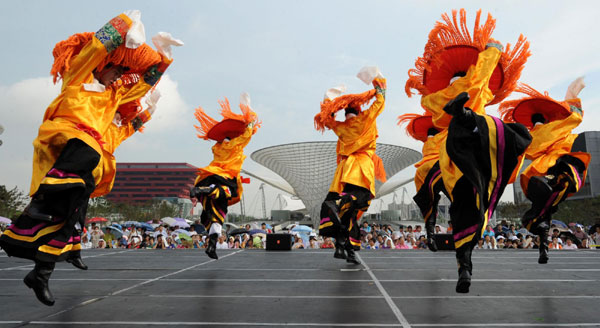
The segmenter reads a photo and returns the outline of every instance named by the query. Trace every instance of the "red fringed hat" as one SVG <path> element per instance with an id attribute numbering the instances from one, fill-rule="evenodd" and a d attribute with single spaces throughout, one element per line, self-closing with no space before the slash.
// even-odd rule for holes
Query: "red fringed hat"
<path id="1" fill-rule="evenodd" d="M 408 113 L 398 116 L 398 125 L 400 126 L 408 122 L 406 129 L 407 134 L 417 140 L 424 142 L 426 142 L 431 128 L 438 130 L 433 124 L 431 113 L 427 113 L 421 114 Z"/>
<path id="2" fill-rule="evenodd" d="M 208 116 L 202 108 L 198 107 L 195 111 L 195 116 L 201 126 L 193 125 L 199 133 L 197 136 L 202 139 L 207 140 L 211 139 L 220 142 L 227 138 L 233 139 L 243 134 L 246 128 L 251 122 L 255 122 L 254 129 L 254 134 L 260 125 L 257 115 L 251 109 L 247 104 L 239 104 L 243 114 L 236 114 L 232 112 L 227 98 L 223 101 L 218 101 L 221 108 L 221 115 L 223 116 L 223 120 L 219 122 Z"/>
<path id="3" fill-rule="evenodd" d="M 412 96 L 412 89 L 416 89 L 422 96 L 434 93 L 447 87 L 453 77 L 467 72 L 470 66 L 476 64 L 479 53 L 484 50 L 489 42 L 498 43 L 490 37 L 495 27 L 495 20 L 489 13 L 484 24 L 480 26 L 481 9 L 477 12 L 472 36 L 466 25 L 466 11 L 461 9 L 459 18 L 456 10 L 452 10 L 452 19 L 445 12 L 442 16 L 442 22 L 438 22 L 430 33 L 423 56 L 418 58 L 415 63 L 415 67 L 408 72 L 409 78 L 406 83 L 405 90 L 408 96 Z M 488 105 L 499 103 L 513 91 L 526 61 L 530 54 L 529 44 L 521 34 L 514 48 L 507 44 L 496 68 L 493 73 L 489 82 L 489 87 L 495 97 Z"/>
<path id="4" fill-rule="evenodd" d="M 502 118 L 505 122 L 514 122 L 524 124 L 529 130 L 535 126 L 532 120 L 533 115 L 538 114 L 542 115 L 547 123 L 558 120 L 564 119 L 571 115 L 572 111 L 577 111 L 581 113 L 581 105 L 578 99 L 570 100 L 559 102 L 550 97 L 547 91 L 543 94 L 526 84 L 520 84 L 516 91 L 522 93 L 529 95 L 524 98 L 502 102 L 499 107 L 499 111 Z"/>

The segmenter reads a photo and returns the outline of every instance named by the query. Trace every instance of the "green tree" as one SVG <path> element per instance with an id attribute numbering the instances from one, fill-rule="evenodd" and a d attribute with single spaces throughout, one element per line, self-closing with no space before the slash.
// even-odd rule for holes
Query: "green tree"
<path id="1" fill-rule="evenodd" d="M 22 211 L 24 207 L 27 203 L 28 199 L 27 195 L 26 195 L 16 187 L 10 190 L 7 189 L 4 185 L 0 185 L 0 215 L 8 218 L 12 218 L 18 216 Z"/>

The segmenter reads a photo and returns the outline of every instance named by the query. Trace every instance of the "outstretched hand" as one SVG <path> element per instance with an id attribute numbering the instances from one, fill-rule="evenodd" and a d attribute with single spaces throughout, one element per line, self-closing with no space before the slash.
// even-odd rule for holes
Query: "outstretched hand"
<path id="1" fill-rule="evenodd" d="M 172 51 L 171 46 L 182 46 L 185 44 L 181 40 L 173 38 L 171 34 L 167 32 L 159 32 L 154 36 L 152 38 L 153 43 L 160 54 L 164 55 L 167 59 L 172 60 Z"/>
<path id="2" fill-rule="evenodd" d="M 573 99 L 578 98 L 578 95 L 585 86 L 584 80 L 584 76 L 580 77 L 575 80 L 568 86 L 566 94 L 565 99 Z"/>

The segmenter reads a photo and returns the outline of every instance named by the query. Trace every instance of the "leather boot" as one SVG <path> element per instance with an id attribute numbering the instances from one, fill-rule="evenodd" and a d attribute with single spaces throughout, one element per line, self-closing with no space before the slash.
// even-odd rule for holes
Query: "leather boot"
<path id="1" fill-rule="evenodd" d="M 216 253 L 216 246 L 218 238 L 218 234 L 214 233 L 209 236 L 208 244 L 206 249 L 205 252 L 210 258 L 214 259 L 218 259 L 218 257 Z"/>
<path id="2" fill-rule="evenodd" d="M 349 239 L 350 238 L 348 238 L 345 243 L 345 249 L 347 253 L 346 260 L 346 262 L 351 263 L 358 265 L 362 263 L 356 258 L 356 254 L 354 248 L 351 243 Z"/>
<path id="3" fill-rule="evenodd" d="M 458 272 L 459 278 L 456 287 L 456 293 L 468 293 L 471 282 L 472 269 L 471 254 L 472 251 L 470 247 L 467 246 L 466 250 L 464 248 L 457 251 L 457 262 L 459 267 Z"/>
<path id="4" fill-rule="evenodd" d="M 426 231 L 427 235 L 427 245 L 430 251 L 434 252 L 438 252 L 437 246 L 435 242 L 434 231 L 435 224 L 430 218 L 425 224 Z"/>
<path id="5" fill-rule="evenodd" d="M 78 257 L 69 258 L 65 261 L 69 263 L 70 263 L 77 268 L 83 270 L 88 270 L 88 266 L 83 262 L 81 257 L 77 256 Z"/>
<path id="6" fill-rule="evenodd" d="M 549 258 L 548 253 L 548 237 L 549 227 L 547 222 L 541 222 L 538 226 L 537 231 L 540 238 L 539 253 L 538 263 L 541 264 L 545 264 L 547 263 Z"/>
<path id="7" fill-rule="evenodd" d="M 36 262 L 34 269 L 25 276 L 24 282 L 26 286 L 34 290 L 35 294 L 39 301 L 46 305 L 51 306 L 55 304 L 55 300 L 52 294 L 49 289 L 48 282 L 51 275 L 53 271 L 55 266 L 55 262 Z"/>
<path id="8" fill-rule="evenodd" d="M 337 239 L 336 237 L 335 247 L 334 258 L 342 259 L 346 259 L 347 258 L 345 252 L 344 247 L 345 242 L 344 238 L 340 235 L 339 234 Z"/>

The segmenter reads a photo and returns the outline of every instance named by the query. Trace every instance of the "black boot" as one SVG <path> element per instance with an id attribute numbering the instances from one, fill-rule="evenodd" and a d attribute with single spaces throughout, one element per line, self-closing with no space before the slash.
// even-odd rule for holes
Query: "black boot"
<path id="1" fill-rule="evenodd" d="M 468 293 L 470 288 L 472 271 L 471 253 L 472 251 L 468 245 L 467 248 L 463 249 L 457 250 L 457 262 L 459 267 L 458 272 L 459 278 L 456 287 L 456 293 Z"/>
<path id="2" fill-rule="evenodd" d="M 345 238 L 343 238 L 340 233 L 336 239 L 335 246 L 334 258 L 342 259 L 346 259 L 347 257 L 344 250 L 345 246 Z"/>
<path id="3" fill-rule="evenodd" d="M 218 237 L 218 233 L 214 233 L 209 236 L 208 245 L 205 251 L 205 252 L 210 258 L 214 259 L 218 259 L 218 257 L 216 253 L 216 246 Z"/>
<path id="4" fill-rule="evenodd" d="M 435 223 L 431 222 L 431 218 L 425 224 L 426 231 L 427 235 L 427 245 L 430 251 L 434 252 L 438 252 L 437 246 L 435 242 L 434 231 Z"/>
<path id="5" fill-rule="evenodd" d="M 81 269 L 82 270 L 87 270 L 88 268 L 88 266 L 83 262 L 81 257 L 78 256 L 78 257 L 69 258 L 65 261 L 69 263 L 70 263 L 77 268 Z"/>
<path id="6" fill-rule="evenodd" d="M 549 258 L 548 253 L 548 237 L 549 227 L 547 223 L 545 222 L 541 222 L 538 226 L 537 230 L 539 238 L 540 238 L 539 253 L 538 263 L 541 264 L 545 264 L 547 263 Z"/>
<path id="7" fill-rule="evenodd" d="M 55 266 L 55 262 L 36 262 L 34 269 L 24 278 L 24 282 L 29 288 L 33 289 L 39 301 L 46 305 L 51 306 L 55 304 L 55 300 L 52 294 L 49 289 L 48 282 L 51 275 L 53 271 Z"/>
<path id="8" fill-rule="evenodd" d="M 351 243 L 349 239 L 350 238 L 348 238 L 345 243 L 345 249 L 347 253 L 346 260 L 346 262 L 351 263 L 358 265 L 362 263 L 356 258 L 356 254 L 354 248 Z"/>

